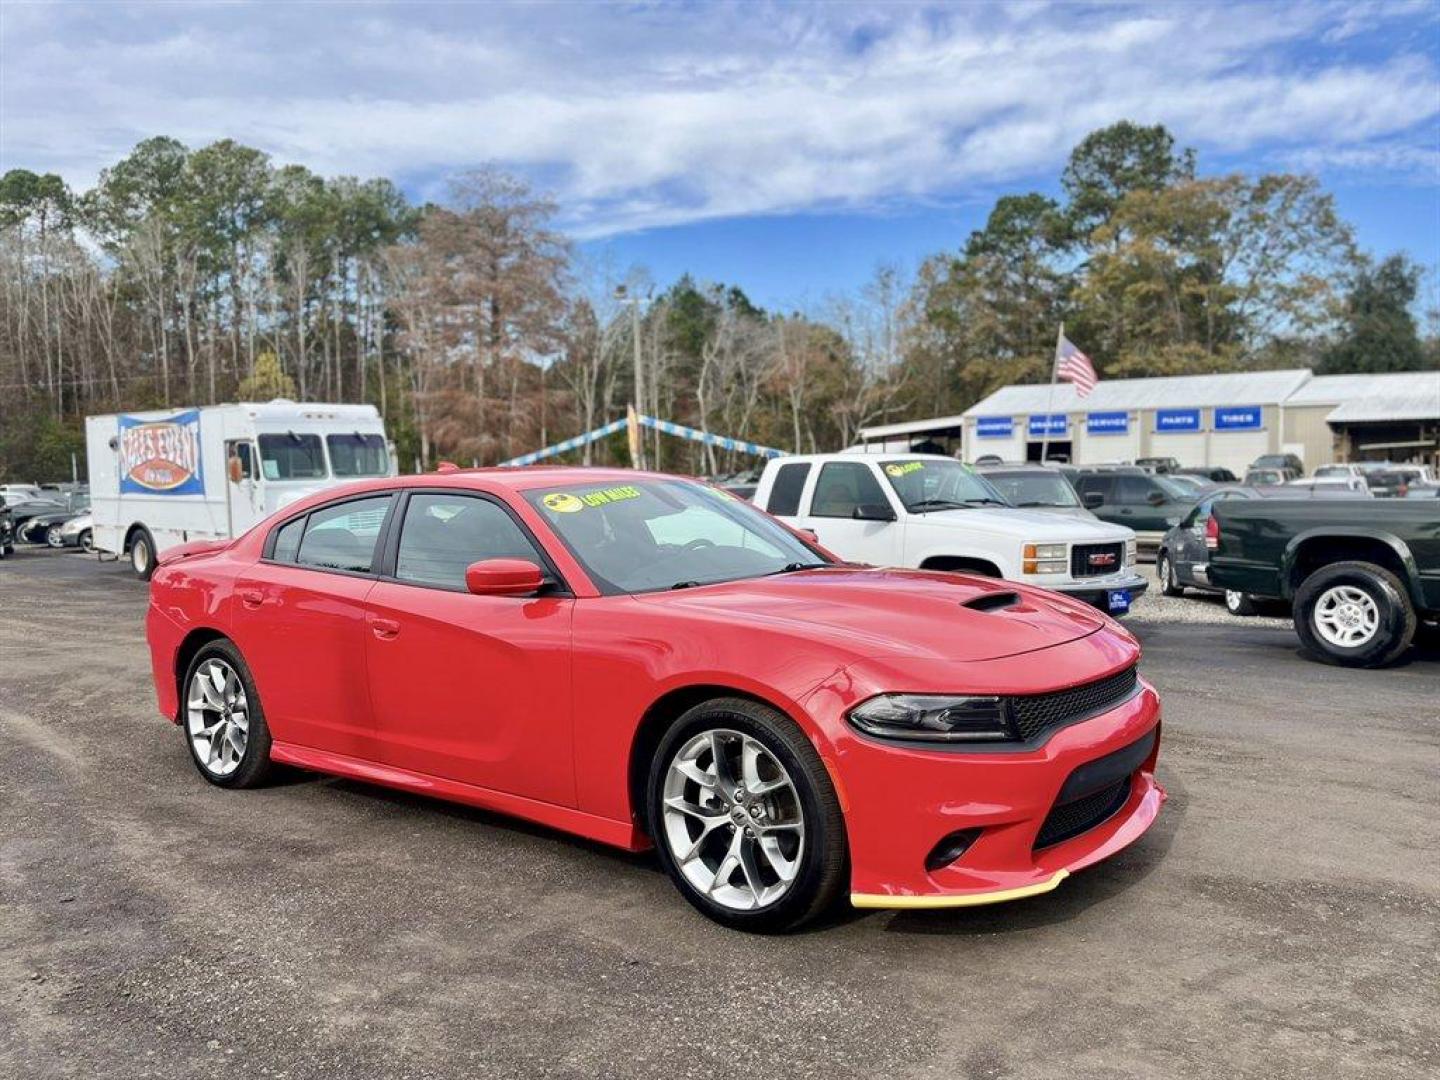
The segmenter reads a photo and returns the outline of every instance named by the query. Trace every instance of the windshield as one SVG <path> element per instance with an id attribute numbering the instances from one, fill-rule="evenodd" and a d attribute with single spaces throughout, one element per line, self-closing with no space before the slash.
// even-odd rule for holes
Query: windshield
<path id="1" fill-rule="evenodd" d="M 778 523 L 728 492 L 690 481 L 637 478 L 628 484 L 600 483 L 578 484 L 529 490 L 523 496 L 539 512 L 604 593 L 633 593 L 694 586 L 755 577 L 829 562 Z"/>
<path id="2" fill-rule="evenodd" d="M 1151 478 L 1153 482 L 1169 495 L 1173 499 L 1177 499 L 1189 501 L 1196 497 L 1196 491 L 1174 482 L 1167 476 L 1155 476 Z"/>
<path id="3" fill-rule="evenodd" d="M 265 434 L 258 437 L 263 479 L 273 481 L 324 478 L 327 474 L 321 441 L 319 435 L 290 433 L 283 434 Z"/>
<path id="4" fill-rule="evenodd" d="M 386 476 L 389 468 L 385 438 L 379 434 L 330 434 L 326 438 L 333 472 L 336 477 Z"/>
<path id="5" fill-rule="evenodd" d="M 887 461 L 881 469 L 908 511 L 916 513 L 988 505 L 1009 506 L 999 491 L 967 466 L 951 459 L 936 458 Z"/>
<path id="6" fill-rule="evenodd" d="M 1081 505 L 1073 487 L 1062 475 L 1054 472 L 1028 472 L 998 473 L 988 472 L 983 475 L 1008 501 L 1013 507 L 1077 507 Z"/>

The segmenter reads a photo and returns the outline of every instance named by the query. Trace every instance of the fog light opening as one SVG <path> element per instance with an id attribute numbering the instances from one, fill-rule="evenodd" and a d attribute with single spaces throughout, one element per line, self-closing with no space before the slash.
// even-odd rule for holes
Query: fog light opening
<path id="1" fill-rule="evenodd" d="M 978 828 L 972 828 L 949 833 L 935 846 L 925 860 L 925 867 L 928 872 L 933 872 L 952 864 L 962 857 L 978 837 L 982 830 Z"/>

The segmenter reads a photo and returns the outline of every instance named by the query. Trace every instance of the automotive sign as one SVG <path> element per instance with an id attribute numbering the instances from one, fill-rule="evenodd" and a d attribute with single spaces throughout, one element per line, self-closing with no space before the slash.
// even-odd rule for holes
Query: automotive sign
<path id="1" fill-rule="evenodd" d="M 1113 412 L 1092 412 L 1087 415 L 1087 434 L 1093 435 L 1128 434 L 1129 413 L 1125 411 L 1115 411 Z"/>
<path id="2" fill-rule="evenodd" d="M 1197 431 L 1201 430 L 1199 409 L 1162 409 L 1156 411 L 1156 432 L 1180 432 Z"/>
<path id="3" fill-rule="evenodd" d="M 1028 423 L 1028 433 L 1031 438 L 1036 437 L 1062 435 L 1067 434 L 1067 414 L 1043 414 L 1030 416 Z"/>
<path id="4" fill-rule="evenodd" d="M 1218 407 L 1214 409 L 1214 427 L 1215 431 L 1258 430 L 1262 428 L 1262 406 L 1235 406 L 1233 407 Z"/>
<path id="5" fill-rule="evenodd" d="M 198 410 L 190 410 L 163 420 L 147 420 L 123 415 L 119 417 L 120 492 L 125 493 L 165 495 L 203 494 L 203 482 L 200 454 L 200 414 Z"/>
<path id="6" fill-rule="evenodd" d="M 1003 417 L 981 417 L 977 418 L 976 432 L 977 436 L 983 438 L 1012 436 L 1014 427 L 1013 417 L 1005 416 Z"/>

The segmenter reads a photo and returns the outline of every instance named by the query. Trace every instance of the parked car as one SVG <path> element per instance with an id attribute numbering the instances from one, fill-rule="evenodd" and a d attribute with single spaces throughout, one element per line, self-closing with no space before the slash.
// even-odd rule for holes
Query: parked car
<path id="1" fill-rule="evenodd" d="M 1409 485 L 1404 497 L 1408 499 L 1431 499 L 1440 498 L 1440 483 L 1423 483 Z"/>
<path id="2" fill-rule="evenodd" d="M 1168 474 L 1179 470 L 1181 466 L 1177 458 L 1171 457 L 1143 457 L 1135 459 L 1135 465 L 1149 472 L 1157 474 Z"/>
<path id="3" fill-rule="evenodd" d="M 1244 486 L 1257 487 L 1276 487 L 1284 485 L 1293 479 L 1298 479 L 1286 470 L 1277 468 L 1263 468 L 1251 467 L 1247 471 L 1243 482 Z"/>
<path id="4" fill-rule="evenodd" d="M 67 516 L 68 511 L 62 502 L 51 499 L 27 499 L 8 502 L 17 543 L 44 543 L 43 530 L 37 538 L 30 540 L 28 526 L 32 519 L 54 515 Z"/>
<path id="5" fill-rule="evenodd" d="M 1163 596 L 1181 597 L 1187 588 L 1213 593 L 1223 593 L 1226 607 L 1234 615 L 1251 615 L 1256 611 L 1254 600 L 1242 591 L 1220 589 L 1209 581 L 1208 564 L 1215 540 L 1207 532 L 1213 505 L 1217 502 L 1233 499 L 1254 499 L 1264 497 L 1257 489 L 1237 485 L 1221 487 L 1207 493 L 1176 526 L 1167 531 L 1160 543 L 1156 557 L 1156 574 Z"/>
<path id="6" fill-rule="evenodd" d="M 633 852 L 652 847 L 677 889 L 703 914 L 733 928 L 777 932 L 815 918 L 846 894 L 855 907 L 961 907 L 1035 895 L 1137 840 L 1156 819 L 1165 795 L 1154 778 L 1161 706 L 1137 671 L 1138 643 L 1107 616 L 1051 591 L 976 576 L 852 567 L 743 501 L 695 480 L 626 470 L 508 468 L 368 480 L 309 495 L 236 540 L 195 541 L 166 551 L 151 581 L 146 633 L 161 713 L 179 727 L 200 776 L 223 789 L 255 787 L 278 762 L 506 812 Z M 246 813 L 238 802 L 216 812 L 227 821 Z"/>
<path id="7" fill-rule="evenodd" d="M 866 564 L 976 573 L 1048 587 L 1121 615 L 1149 584 L 1134 569 L 1134 533 L 1096 520 L 1068 519 L 1042 510 L 1013 508 L 1001 493 L 974 469 L 945 456 L 828 454 L 776 458 L 766 464 L 755 503 L 798 529 L 807 530 L 841 558 Z"/>
<path id="8" fill-rule="evenodd" d="M 76 547 L 87 554 L 94 552 L 93 533 L 93 519 L 89 511 L 68 519 L 59 529 L 59 545 L 51 543 L 51 546 Z M 51 542 L 47 536 L 47 543 Z"/>
<path id="9" fill-rule="evenodd" d="M 1010 505 L 1022 509 L 1034 509 L 1089 520 L 1096 520 L 1091 512 L 1085 507 L 1072 482 L 1061 468 L 1036 465 L 1001 465 L 997 466 L 977 466 L 976 471 L 998 490 Z"/>
<path id="10" fill-rule="evenodd" d="M 4 496 L 0 496 L 0 560 L 14 553 L 14 529 L 10 510 Z"/>
<path id="11" fill-rule="evenodd" d="M 1302 460 L 1296 455 L 1292 453 L 1263 454 L 1250 464 L 1250 469 L 1279 469 L 1287 474 L 1287 479 L 1294 479 L 1302 477 L 1305 473 L 1305 468 Z"/>
<path id="12" fill-rule="evenodd" d="M 11 484 L 0 484 L 0 498 L 11 504 L 24 501 L 44 500 L 46 496 L 41 487 L 36 484 L 13 483 Z"/>
<path id="13" fill-rule="evenodd" d="M 1239 479 L 1229 468 L 1214 466 L 1199 466 L 1197 467 L 1184 467 L 1172 471 L 1172 475 L 1190 475 L 1219 484 L 1231 484 L 1238 483 Z"/>
<path id="14" fill-rule="evenodd" d="M 1096 505 L 1085 504 L 1102 520 L 1133 529 L 1141 550 L 1156 551 L 1165 532 L 1176 524 L 1198 500 L 1195 494 L 1175 484 L 1167 477 L 1134 472 L 1082 472 L 1076 487 L 1082 498 L 1097 494 L 1101 501 Z"/>
<path id="15" fill-rule="evenodd" d="M 1166 478 L 1171 484 L 1175 485 L 1197 497 L 1199 497 L 1216 486 L 1213 482 L 1190 474 L 1165 473 Z"/>
<path id="16" fill-rule="evenodd" d="M 62 536 L 62 530 L 65 524 L 74 518 L 83 514 L 88 516 L 88 500 L 83 495 L 67 500 L 71 504 L 66 508 L 32 515 L 17 530 L 17 537 L 22 543 L 37 544 L 46 544 L 51 547 L 57 548 L 65 546 Z"/>
<path id="17" fill-rule="evenodd" d="M 1391 465 L 1384 468 L 1368 471 L 1365 475 L 1365 481 L 1372 493 L 1377 497 L 1404 497 L 1409 486 L 1413 483 L 1422 484 L 1432 482 L 1433 478 L 1428 467 L 1412 465 Z"/>
<path id="18" fill-rule="evenodd" d="M 1289 601 L 1296 630 L 1307 650 L 1327 661 L 1350 666 L 1377 667 L 1399 659 L 1413 639 L 1419 618 L 1440 618 L 1440 503 L 1404 500 L 1384 501 L 1316 500 L 1308 502 L 1260 499 L 1216 502 L 1209 527 L 1215 539 L 1208 570 L 1211 583 L 1252 595 Z"/>

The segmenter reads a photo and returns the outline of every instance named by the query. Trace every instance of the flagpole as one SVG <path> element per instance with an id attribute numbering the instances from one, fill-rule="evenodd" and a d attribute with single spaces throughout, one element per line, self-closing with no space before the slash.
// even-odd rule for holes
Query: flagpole
<path id="1" fill-rule="evenodd" d="M 1048 446 L 1053 410 L 1053 397 L 1058 375 L 1058 361 L 1063 335 L 1063 320 L 1058 330 L 1055 352 L 1052 358 L 1052 377 L 1047 398 L 1047 406 L 1043 422 L 1042 439 L 1042 446 L 1040 464 L 1045 464 L 1048 459 Z"/>

